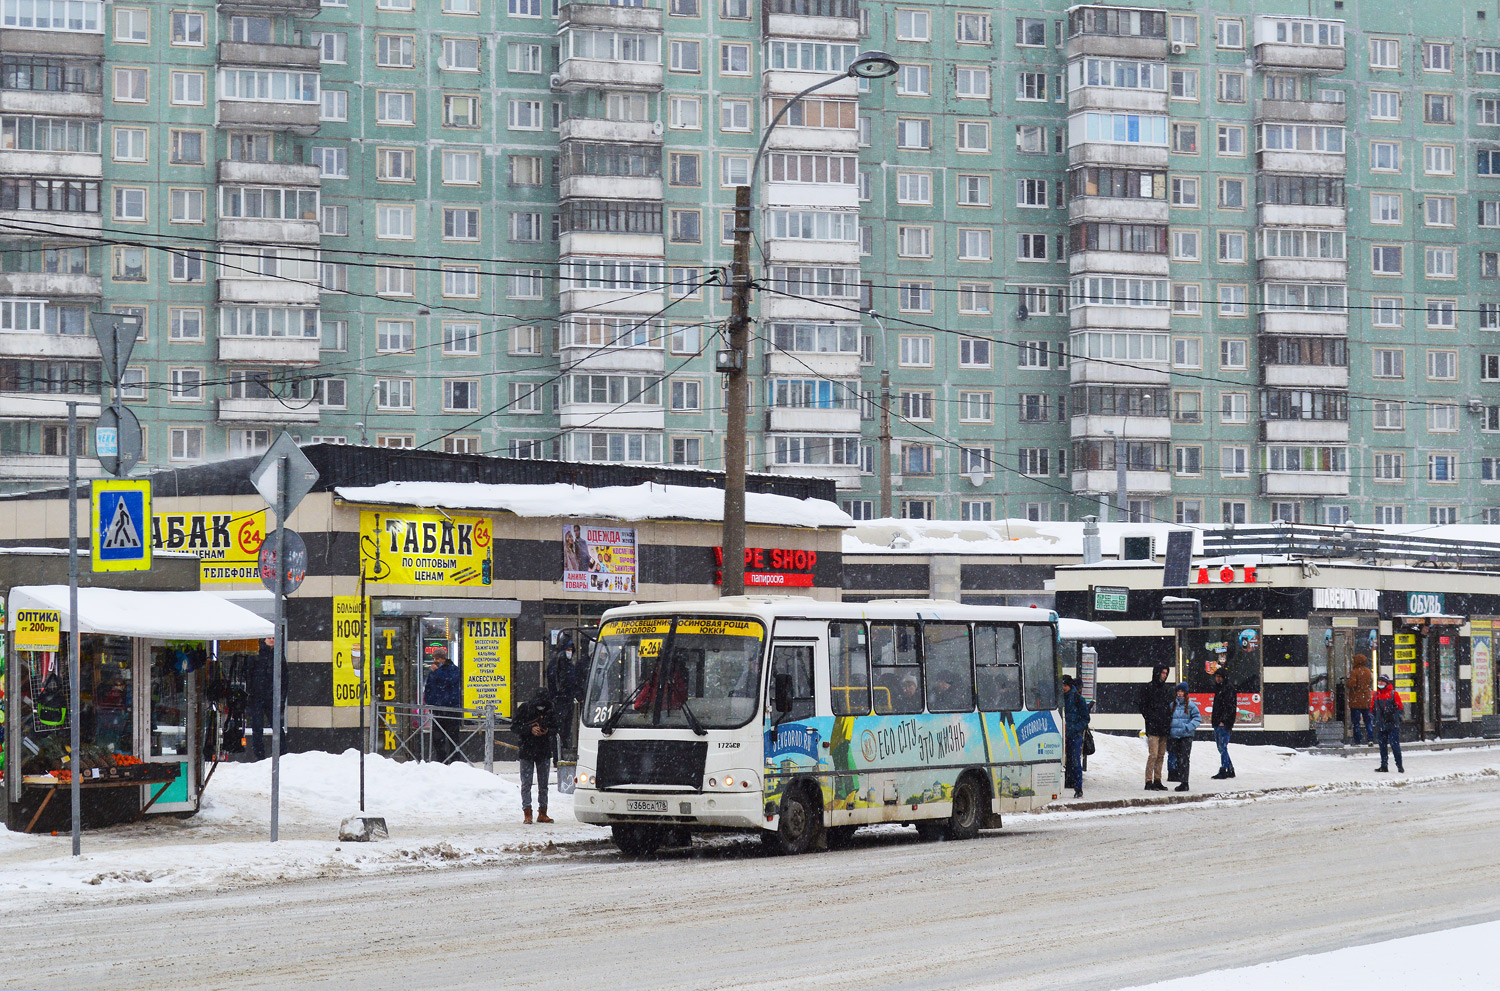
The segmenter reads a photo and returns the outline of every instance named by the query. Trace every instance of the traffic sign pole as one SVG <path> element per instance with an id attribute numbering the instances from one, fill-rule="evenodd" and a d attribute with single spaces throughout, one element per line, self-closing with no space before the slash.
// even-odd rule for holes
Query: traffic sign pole
<path id="1" fill-rule="evenodd" d="M 282 722 L 282 667 L 285 655 L 285 639 L 283 635 L 285 622 L 285 575 L 287 518 L 289 514 L 288 504 L 288 457 L 282 456 L 277 459 L 277 489 L 276 512 L 278 524 L 276 534 L 275 623 L 272 682 L 273 692 L 273 720 L 270 832 L 270 842 L 278 842 L 279 808 L 279 763 L 281 752 Z"/>
<path id="2" fill-rule="evenodd" d="M 70 772 L 71 828 L 72 856 L 81 856 L 81 763 L 79 759 L 81 748 L 81 696 L 80 625 L 78 611 L 79 553 L 77 531 L 78 514 L 77 503 L 77 402 L 69 400 L 67 434 L 68 458 L 68 501 L 69 511 L 68 538 L 69 560 L 68 566 L 69 588 L 69 693 L 70 757 L 68 764 Z"/>

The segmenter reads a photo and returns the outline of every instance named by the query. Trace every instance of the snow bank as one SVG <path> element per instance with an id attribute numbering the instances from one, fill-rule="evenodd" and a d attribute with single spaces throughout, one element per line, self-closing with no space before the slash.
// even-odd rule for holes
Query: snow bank
<path id="1" fill-rule="evenodd" d="M 366 487 L 337 486 L 336 495 L 350 502 L 466 510 L 503 511 L 530 518 L 586 517 L 631 521 L 681 519 L 717 522 L 723 519 L 723 490 L 715 488 L 652 484 L 592 488 L 562 483 L 540 485 L 397 481 Z M 747 492 L 746 517 L 750 523 L 806 527 L 847 527 L 854 521 L 831 501 Z"/>
<path id="2" fill-rule="evenodd" d="M 1500 922 L 1491 922 L 1277 961 L 1246 968 L 1225 969 L 1133 988 L 1126 991 L 1200 991 L 1204 988 L 1232 988 L 1238 991 L 1294 991 L 1298 989 L 1417 987 L 1443 988 L 1447 991 L 1489 991 L 1497 986 L 1495 963 L 1486 949 L 1500 940 Z"/>

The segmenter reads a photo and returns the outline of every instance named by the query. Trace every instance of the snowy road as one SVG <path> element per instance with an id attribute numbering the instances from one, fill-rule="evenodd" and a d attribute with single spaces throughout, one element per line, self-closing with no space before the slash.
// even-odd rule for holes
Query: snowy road
<path id="1" fill-rule="evenodd" d="M 730 843 L 645 863 L 596 852 L 527 859 L 505 867 L 431 871 L 381 878 L 331 878 L 210 895 L 61 909 L 42 919 L 0 912 L 0 956 L 5 986 L 127 988 L 578 988 L 1111 988 L 1500 918 L 1500 781 L 1480 782 L 1139 811 L 1013 817 L 1004 830 L 967 843 L 918 844 L 910 830 L 863 835 L 847 850 L 798 858 L 765 858 L 754 843 Z"/>

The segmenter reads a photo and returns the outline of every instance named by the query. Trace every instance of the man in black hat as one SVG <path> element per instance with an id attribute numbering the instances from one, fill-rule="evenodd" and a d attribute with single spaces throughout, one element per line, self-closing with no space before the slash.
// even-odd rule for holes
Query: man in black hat
<path id="1" fill-rule="evenodd" d="M 1065 745 L 1066 767 L 1064 787 L 1074 787 L 1074 798 L 1083 798 L 1083 745 L 1090 718 L 1088 703 L 1083 697 L 1071 675 L 1063 675 L 1061 680 L 1062 688 L 1062 707 L 1065 723 Z"/>

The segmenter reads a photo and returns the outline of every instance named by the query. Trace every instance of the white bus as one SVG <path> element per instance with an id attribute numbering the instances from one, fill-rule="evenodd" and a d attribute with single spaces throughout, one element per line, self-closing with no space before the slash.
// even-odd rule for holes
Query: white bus
<path id="1" fill-rule="evenodd" d="M 635 605 L 609 610 L 602 619 L 583 711 L 576 774 L 575 810 L 578 820 L 612 827 L 614 841 L 625 853 L 644 854 L 687 832 L 751 830 L 786 853 L 842 844 L 861 824 L 912 823 L 924 838 L 970 838 L 982 827 L 999 827 L 1001 813 L 1033 810 L 1058 797 L 1063 749 L 1057 682 L 1057 617 L 1052 611 L 919 600 L 831 603 L 794 596 L 755 595 L 704 601 Z"/>

